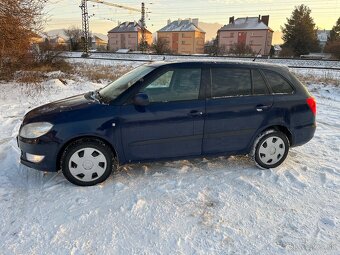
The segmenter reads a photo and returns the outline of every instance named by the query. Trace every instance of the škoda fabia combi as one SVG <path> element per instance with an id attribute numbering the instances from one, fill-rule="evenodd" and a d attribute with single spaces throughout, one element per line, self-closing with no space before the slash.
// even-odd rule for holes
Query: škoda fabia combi
<path id="1" fill-rule="evenodd" d="M 65 177 L 74 184 L 85 186 L 93 185 L 103 182 L 119 164 L 148 161 L 171 160 L 208 156 L 250 154 L 259 167 L 266 168 L 274 168 L 280 165 L 286 158 L 290 147 L 301 145 L 312 139 L 316 126 L 315 121 L 316 103 L 305 88 L 286 67 L 250 62 L 231 62 L 187 61 L 185 62 L 157 62 L 138 67 L 102 89 L 65 99 L 41 106 L 27 113 L 20 128 L 18 143 L 21 150 L 21 162 L 29 167 L 44 171 L 57 171 L 61 169 Z"/>

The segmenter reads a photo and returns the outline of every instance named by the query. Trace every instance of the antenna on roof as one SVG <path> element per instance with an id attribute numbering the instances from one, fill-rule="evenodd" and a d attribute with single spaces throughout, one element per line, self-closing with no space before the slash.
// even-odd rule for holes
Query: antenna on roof
<path id="1" fill-rule="evenodd" d="M 259 55 L 262 49 L 263 48 L 261 48 L 254 58 L 253 61 L 254 62 L 255 62 Z"/>

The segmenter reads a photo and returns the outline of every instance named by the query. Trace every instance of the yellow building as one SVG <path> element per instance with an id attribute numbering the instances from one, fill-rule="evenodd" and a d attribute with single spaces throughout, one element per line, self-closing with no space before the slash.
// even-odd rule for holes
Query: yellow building
<path id="1" fill-rule="evenodd" d="M 106 39 L 102 37 L 96 36 L 98 35 L 94 35 L 90 37 L 91 41 L 91 49 L 96 50 L 107 50 L 108 43 L 107 39 Z"/>
<path id="2" fill-rule="evenodd" d="M 198 19 L 192 19 L 182 20 L 180 19 L 172 22 L 169 20 L 167 25 L 158 31 L 157 30 L 157 35 L 158 39 L 163 39 L 168 42 L 168 46 L 171 51 L 176 54 L 204 54 L 205 32 L 198 27 Z"/>
<path id="3" fill-rule="evenodd" d="M 116 51 L 120 49 L 138 50 L 138 47 L 142 40 L 142 28 L 140 24 L 136 22 L 125 22 L 120 24 L 116 27 L 108 32 L 108 45 L 109 51 Z M 149 46 L 152 44 L 152 33 L 145 29 L 145 39 Z"/>

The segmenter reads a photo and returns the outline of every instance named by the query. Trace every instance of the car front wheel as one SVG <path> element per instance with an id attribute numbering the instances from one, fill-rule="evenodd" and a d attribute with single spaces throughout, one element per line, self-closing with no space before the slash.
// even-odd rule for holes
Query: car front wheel
<path id="1" fill-rule="evenodd" d="M 261 167 L 266 169 L 278 167 L 286 158 L 288 154 L 289 148 L 289 141 L 285 134 L 281 132 L 277 131 L 273 131 L 262 135 L 258 140 L 255 146 L 255 162 Z"/>
<path id="2" fill-rule="evenodd" d="M 111 149 L 104 143 L 98 140 L 81 139 L 70 144 L 65 150 L 62 156 L 61 161 L 62 171 L 65 177 L 72 183 L 76 185 L 83 186 L 90 186 L 95 185 L 104 181 L 109 177 L 113 169 L 113 154 Z"/>

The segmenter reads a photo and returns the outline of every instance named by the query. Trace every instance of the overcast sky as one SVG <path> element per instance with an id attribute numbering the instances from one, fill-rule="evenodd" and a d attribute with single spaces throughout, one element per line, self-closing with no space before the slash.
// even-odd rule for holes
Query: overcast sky
<path id="1" fill-rule="evenodd" d="M 196 0 L 192 1 L 186 0 L 146 0 L 145 3 L 149 12 L 147 22 L 147 27 L 151 32 L 155 32 L 166 24 L 168 19 L 174 20 L 180 18 L 198 18 L 204 22 L 224 24 L 228 22 L 230 16 L 240 17 L 264 15 L 270 15 L 269 26 L 275 31 L 279 31 L 281 25 L 285 24 L 286 18 L 290 16 L 294 6 L 302 3 L 310 7 L 312 11 L 312 16 L 317 26 L 321 29 L 331 29 L 340 15 L 340 0 L 306 0 L 301 2 L 290 0 L 207 0 Z M 105 34 L 111 29 L 117 25 L 118 21 L 132 21 L 140 19 L 140 13 L 111 7 L 96 3 L 88 2 L 89 14 L 94 16 L 90 18 L 90 27 L 91 31 Z M 74 25 L 81 27 L 81 19 L 80 0 L 50 0 L 52 1 L 46 8 L 49 18 L 48 22 L 46 26 L 46 30 L 65 28 Z M 131 7 L 140 8 L 142 1 L 124 0 L 105 0 L 108 2 L 115 3 Z"/>

